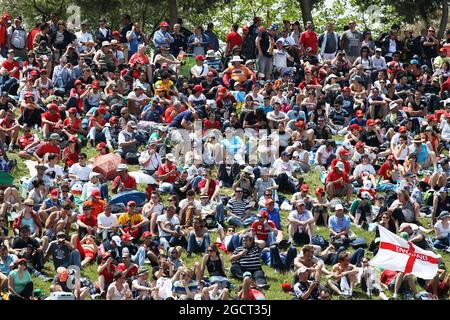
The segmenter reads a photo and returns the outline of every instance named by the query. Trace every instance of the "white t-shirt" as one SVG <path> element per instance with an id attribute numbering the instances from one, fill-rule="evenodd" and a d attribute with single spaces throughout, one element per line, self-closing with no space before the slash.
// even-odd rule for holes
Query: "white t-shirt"
<path id="1" fill-rule="evenodd" d="M 83 185 L 82 195 L 81 196 L 81 200 L 87 200 L 91 195 L 92 191 L 96 189 L 100 191 L 100 184 L 93 184 L 93 183 L 89 181 Z"/>
<path id="2" fill-rule="evenodd" d="M 282 173 L 286 173 L 288 175 L 292 175 L 295 169 L 294 164 L 295 163 L 291 160 L 285 162 L 280 158 L 279 158 L 274 162 L 273 167 L 274 170 L 275 168 L 275 174 L 277 175 Z"/>
<path id="3" fill-rule="evenodd" d="M 367 172 L 370 174 L 375 174 L 376 172 L 374 168 L 371 164 L 365 164 L 367 165 L 362 164 L 358 164 L 355 168 L 354 172 L 353 173 L 354 176 L 359 177 L 361 176 L 363 172 Z"/>
<path id="4" fill-rule="evenodd" d="M 312 218 L 313 217 L 312 213 L 308 210 L 304 210 L 302 214 L 299 214 L 297 210 L 294 210 L 289 213 L 289 218 L 292 218 L 301 221 L 306 221 Z M 305 226 L 302 226 L 298 225 L 298 231 L 300 232 L 304 232 Z"/>
<path id="5" fill-rule="evenodd" d="M 160 227 L 159 222 L 165 223 L 166 222 L 170 222 L 170 224 L 174 227 L 167 227 L 170 229 L 174 230 L 174 228 L 176 225 L 180 225 L 180 222 L 177 216 L 174 215 L 170 220 L 169 220 L 166 214 L 163 214 L 158 216 L 157 220 L 159 235 L 162 237 L 166 237 L 171 235 L 163 231 Z"/>
<path id="6" fill-rule="evenodd" d="M 282 50 L 274 49 L 273 52 L 273 65 L 278 69 L 283 69 L 287 67 L 287 60 L 290 56 L 286 51 Z"/>
<path id="7" fill-rule="evenodd" d="M 54 176 L 55 178 L 59 176 L 63 177 L 64 173 L 62 169 L 59 165 L 55 165 L 52 169 L 48 164 L 46 166 L 47 168 L 45 172 L 45 174 L 50 176 L 53 177 L 53 173 L 54 171 Z"/>
<path id="8" fill-rule="evenodd" d="M 440 219 L 434 226 L 439 232 L 440 237 L 445 238 L 443 237 L 448 238 L 448 236 L 450 232 L 450 225 L 446 228 L 443 227 L 442 222 Z"/>
<path id="9" fill-rule="evenodd" d="M 104 212 L 103 212 L 99 214 L 97 218 L 98 222 L 98 225 L 102 225 L 103 227 L 108 228 L 115 226 L 119 225 L 118 224 L 117 216 L 111 213 L 109 217 L 106 216 Z"/>
<path id="10" fill-rule="evenodd" d="M 164 299 L 166 299 L 170 297 L 173 297 L 172 292 L 172 282 L 170 278 L 168 278 L 160 277 L 156 282 L 156 287 L 159 288 L 158 293 L 159 298 Z"/>
<path id="11" fill-rule="evenodd" d="M 160 155 L 156 152 L 154 152 L 150 157 L 149 150 L 144 150 L 146 151 L 142 152 L 139 158 L 139 163 L 142 164 L 149 160 L 150 158 L 150 160 L 147 165 L 142 168 L 145 170 L 157 170 L 158 168 L 162 163 Z"/>
<path id="12" fill-rule="evenodd" d="M 195 73 L 198 77 L 202 76 L 206 77 L 207 73 L 209 72 L 209 68 L 207 64 L 203 64 L 203 66 L 198 66 L 196 65 L 191 68 L 191 70 L 195 70 L 195 72 Z M 191 71 L 193 75 L 194 73 L 194 72 L 193 72 Z"/>
<path id="13" fill-rule="evenodd" d="M 78 176 L 79 177 L 81 181 L 89 181 L 89 176 L 92 171 L 92 167 L 91 165 L 87 165 L 83 167 L 78 163 L 76 163 L 72 165 L 69 170 L 69 174 L 73 174 Z"/>
<path id="14" fill-rule="evenodd" d="M 188 204 L 188 200 L 186 199 L 184 199 L 180 201 L 179 204 L 180 209 L 182 210 L 186 208 Z M 201 210 L 202 206 L 201 208 L 201 202 L 197 200 L 194 200 L 194 205 L 196 210 Z"/>
<path id="15" fill-rule="evenodd" d="M 333 152 L 333 150 L 329 152 L 327 150 L 327 146 L 325 145 L 323 145 L 318 148 L 318 149 L 315 156 L 315 163 L 319 165 L 326 165 L 327 161 L 327 160 L 331 155 Z M 320 154 L 321 156 L 321 163 L 319 163 L 319 159 L 318 155 Z"/>

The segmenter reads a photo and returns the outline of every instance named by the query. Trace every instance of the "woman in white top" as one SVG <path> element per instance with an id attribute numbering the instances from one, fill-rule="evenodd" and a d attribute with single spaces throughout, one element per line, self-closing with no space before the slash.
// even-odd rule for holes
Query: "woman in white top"
<path id="1" fill-rule="evenodd" d="M 355 180 L 362 184 L 362 182 L 366 176 L 369 178 L 372 183 L 372 185 L 376 186 L 376 181 L 375 176 L 376 172 L 373 166 L 370 162 L 369 158 L 367 154 L 363 154 L 361 158 L 361 163 L 356 166 L 353 172 L 353 176 L 350 176 L 350 180 Z"/>
<path id="2" fill-rule="evenodd" d="M 158 168 L 162 163 L 161 157 L 157 151 L 156 152 L 156 147 L 157 143 L 153 141 L 148 144 L 148 149 L 142 152 L 139 158 L 139 163 L 144 171 L 152 175 L 156 172 Z"/>
<path id="3" fill-rule="evenodd" d="M 90 181 L 86 183 L 83 185 L 83 189 L 81 197 L 81 200 L 86 201 L 90 197 L 93 190 L 96 189 L 100 190 L 101 186 L 99 180 L 99 173 L 92 171 L 89 176 Z"/>
<path id="4" fill-rule="evenodd" d="M 401 135 L 398 140 L 398 143 L 394 146 L 393 150 L 393 154 L 395 158 L 400 165 L 403 165 L 404 161 L 407 159 L 411 152 L 411 151 L 408 147 L 407 143 L 407 139 L 406 135 Z"/>
<path id="5" fill-rule="evenodd" d="M 438 222 L 434 225 L 435 235 L 435 239 L 433 243 L 433 247 L 437 249 L 445 250 L 446 252 L 450 252 L 450 245 L 449 247 L 450 241 L 450 215 L 448 211 L 442 211 L 438 218 Z"/>
<path id="6" fill-rule="evenodd" d="M 353 64 L 354 69 L 355 68 L 360 64 L 364 65 L 364 69 L 366 72 L 372 70 L 373 68 L 373 63 L 372 58 L 369 53 L 369 48 L 367 47 L 362 47 L 360 51 L 360 57 L 357 58 Z"/>
<path id="7" fill-rule="evenodd" d="M 123 272 L 119 272 L 115 275 L 114 279 L 115 281 L 110 284 L 108 288 L 107 293 L 106 300 L 132 300 L 132 293 L 126 280 L 125 274 L 121 273 Z"/>

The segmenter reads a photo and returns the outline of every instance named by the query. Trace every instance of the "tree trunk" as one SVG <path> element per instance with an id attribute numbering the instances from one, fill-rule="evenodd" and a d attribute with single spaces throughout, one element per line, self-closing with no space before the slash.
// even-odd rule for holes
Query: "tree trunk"
<path id="1" fill-rule="evenodd" d="M 302 17 L 304 25 L 305 27 L 308 20 L 309 21 L 313 22 L 312 13 L 312 0 L 297 0 L 299 1 L 302 13 Z"/>
<path id="2" fill-rule="evenodd" d="M 173 26 L 177 21 L 178 16 L 177 7 L 177 0 L 168 0 L 168 8 L 170 20 L 170 24 Z"/>
<path id="3" fill-rule="evenodd" d="M 438 38 L 443 38 L 447 27 L 449 16 L 449 9 L 448 0 L 442 0 L 442 13 L 439 30 L 438 34 Z"/>

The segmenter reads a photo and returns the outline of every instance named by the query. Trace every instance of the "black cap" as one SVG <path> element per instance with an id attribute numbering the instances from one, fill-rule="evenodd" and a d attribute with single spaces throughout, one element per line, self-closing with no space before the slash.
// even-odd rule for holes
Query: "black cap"
<path id="1" fill-rule="evenodd" d="M 27 231 L 25 230 L 30 231 L 30 226 L 28 225 L 23 225 L 18 229 L 21 231 Z"/>

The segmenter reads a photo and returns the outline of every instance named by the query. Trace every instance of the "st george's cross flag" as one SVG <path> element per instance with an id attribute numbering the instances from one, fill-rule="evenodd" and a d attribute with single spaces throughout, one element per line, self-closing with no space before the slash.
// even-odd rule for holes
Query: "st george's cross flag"
<path id="1" fill-rule="evenodd" d="M 406 274 L 411 274 L 415 276 L 426 280 L 431 279 L 436 275 L 438 268 L 439 258 L 435 253 L 420 248 L 391 232 L 382 226 L 378 226 L 380 234 L 380 244 L 379 249 L 376 255 L 369 263 L 370 265 L 394 271 L 402 272 Z"/>

